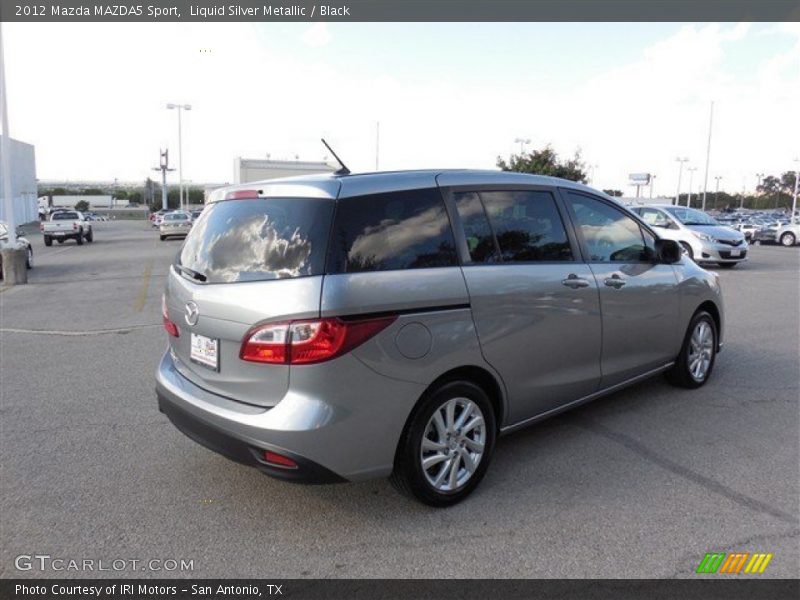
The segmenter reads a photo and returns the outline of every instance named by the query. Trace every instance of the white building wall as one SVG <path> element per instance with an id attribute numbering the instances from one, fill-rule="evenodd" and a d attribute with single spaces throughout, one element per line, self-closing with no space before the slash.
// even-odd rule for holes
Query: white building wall
<path id="1" fill-rule="evenodd" d="M 323 162 L 246 159 L 237 156 L 234 162 L 234 183 L 238 184 L 287 177 L 306 175 L 330 173 L 337 169 Z"/>
<path id="2" fill-rule="evenodd" d="M 17 225 L 38 220 L 37 189 L 34 146 L 11 138 L 10 145 L 11 188 L 14 201 L 14 212 Z M 0 220 L 6 220 L 4 197 L 0 205 Z M 2 172 L 0 172 L 0 198 L 2 198 L 4 188 L 4 184 Z"/>

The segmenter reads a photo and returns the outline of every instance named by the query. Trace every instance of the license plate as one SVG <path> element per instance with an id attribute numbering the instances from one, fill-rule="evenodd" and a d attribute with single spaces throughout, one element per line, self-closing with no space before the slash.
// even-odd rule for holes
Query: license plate
<path id="1" fill-rule="evenodd" d="M 735 249 L 730 252 L 731 257 L 737 257 L 741 255 L 741 250 L 739 249 Z"/>
<path id="2" fill-rule="evenodd" d="M 217 371 L 218 369 L 218 346 L 219 340 L 192 333 L 191 336 L 191 346 L 190 357 L 192 361 Z"/>
<path id="3" fill-rule="evenodd" d="M 56 232 L 55 233 L 56 236 L 61 236 L 65 235 L 63 231 L 58 231 Z"/>

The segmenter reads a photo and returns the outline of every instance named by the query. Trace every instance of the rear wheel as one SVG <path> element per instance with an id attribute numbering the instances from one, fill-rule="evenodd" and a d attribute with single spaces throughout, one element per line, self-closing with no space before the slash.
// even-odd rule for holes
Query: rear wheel
<path id="1" fill-rule="evenodd" d="M 464 499 L 477 487 L 487 470 L 494 447 L 496 434 L 495 415 L 489 398 L 479 386 L 467 381 L 453 381 L 443 384 L 425 395 L 416 408 L 399 443 L 393 472 L 390 479 L 397 489 L 431 506 L 443 507 L 452 505 Z"/>
<path id="2" fill-rule="evenodd" d="M 704 311 L 698 311 L 692 319 L 686 333 L 681 351 L 674 366 L 666 374 L 669 382 L 676 386 L 691 389 L 698 388 L 705 384 L 712 372 L 714 366 L 717 348 L 718 335 L 715 321 L 709 313 Z"/>
<path id="3" fill-rule="evenodd" d="M 794 246 L 796 243 L 796 238 L 794 234 L 790 232 L 783 233 L 780 239 L 780 242 L 783 246 L 788 247 Z"/>
<path id="4" fill-rule="evenodd" d="M 49 236 L 44 236 L 44 242 L 45 246 L 49 247 L 52 246 L 52 238 Z"/>
<path id="5" fill-rule="evenodd" d="M 163 241 L 166 239 L 166 236 L 162 235 L 160 235 L 160 240 Z"/>
<path id="6" fill-rule="evenodd" d="M 78 245 L 82 245 L 84 241 L 83 233 L 81 232 L 79 232 L 76 238 L 76 241 Z"/>
<path id="7" fill-rule="evenodd" d="M 86 241 L 90 243 L 93 242 L 93 229 L 90 229 L 88 233 L 85 237 Z"/>
<path id="8" fill-rule="evenodd" d="M 28 245 L 27 251 L 26 268 L 28 269 L 32 269 L 34 265 L 33 252 L 32 247 Z"/>

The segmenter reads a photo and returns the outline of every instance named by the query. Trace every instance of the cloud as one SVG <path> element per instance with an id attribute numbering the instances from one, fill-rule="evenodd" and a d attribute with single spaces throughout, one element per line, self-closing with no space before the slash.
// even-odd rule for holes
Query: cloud
<path id="1" fill-rule="evenodd" d="M 305 44 L 311 47 L 316 48 L 327 46 L 331 42 L 332 37 L 328 29 L 327 24 L 322 21 L 311 26 L 302 34 L 301 39 Z"/>

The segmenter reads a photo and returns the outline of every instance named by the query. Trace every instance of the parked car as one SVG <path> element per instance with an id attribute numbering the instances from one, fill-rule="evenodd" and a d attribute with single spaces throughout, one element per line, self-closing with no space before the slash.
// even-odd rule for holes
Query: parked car
<path id="1" fill-rule="evenodd" d="M 370 174 L 311 176 L 236 186 L 216 193 L 198 226 L 192 229 L 170 268 L 162 301 L 163 322 L 170 342 L 155 375 L 159 408 L 188 437 L 228 457 L 285 480 L 312 482 L 358 481 L 388 475 L 400 490 L 436 507 L 454 504 L 474 490 L 487 470 L 498 437 L 662 372 L 679 387 L 698 388 L 709 380 L 722 339 L 724 312 L 718 277 L 684 257 L 677 242 L 665 238 L 611 198 L 579 183 L 547 177 L 488 171 L 421 171 Z"/>
<path id="2" fill-rule="evenodd" d="M 161 218 L 159 226 L 160 240 L 163 241 L 169 237 L 173 237 L 177 236 L 184 237 L 188 234 L 192 226 L 191 215 L 187 212 L 175 211 L 166 214 Z"/>
<path id="3" fill-rule="evenodd" d="M 747 259 L 748 245 L 743 233 L 721 224 L 702 211 L 692 208 L 670 205 L 635 206 L 631 210 L 638 215 L 650 226 L 656 228 L 660 237 L 674 240 L 680 243 L 685 253 L 699 264 L 715 263 L 722 268 L 730 268 Z"/>
<path id="4" fill-rule="evenodd" d="M 17 228 L 17 238 L 18 242 L 25 246 L 27 252 L 26 265 L 27 269 L 32 269 L 34 265 L 34 259 L 32 245 L 28 239 L 24 236 L 24 232 L 21 228 Z M 0 220 L 0 248 L 4 246 L 8 241 L 8 226 L 6 222 Z M 0 256 L 0 278 L 2 278 L 2 256 Z"/>
<path id="5" fill-rule="evenodd" d="M 776 229 L 772 241 L 776 242 L 786 247 L 790 247 L 800 243 L 800 224 L 798 222 L 785 224 Z"/>
<path id="6" fill-rule="evenodd" d="M 200 216 L 203 212 L 202 209 L 198 209 L 200 210 L 195 210 L 191 211 L 191 216 L 192 222 L 196 221 Z"/>
<path id="7" fill-rule="evenodd" d="M 171 212 L 166 209 L 161 209 L 150 214 L 149 219 L 153 227 L 157 227 L 160 223 L 160 219 L 162 218 L 165 213 Z"/>
<path id="8" fill-rule="evenodd" d="M 51 215 L 49 220 L 40 224 L 40 230 L 42 231 L 44 242 L 46 246 L 51 246 L 54 238 L 59 244 L 62 243 L 67 239 L 75 239 L 78 245 L 82 245 L 85 240 L 91 243 L 93 240 L 93 230 L 90 221 L 86 220 L 82 212 L 65 210 L 56 212 Z"/>

